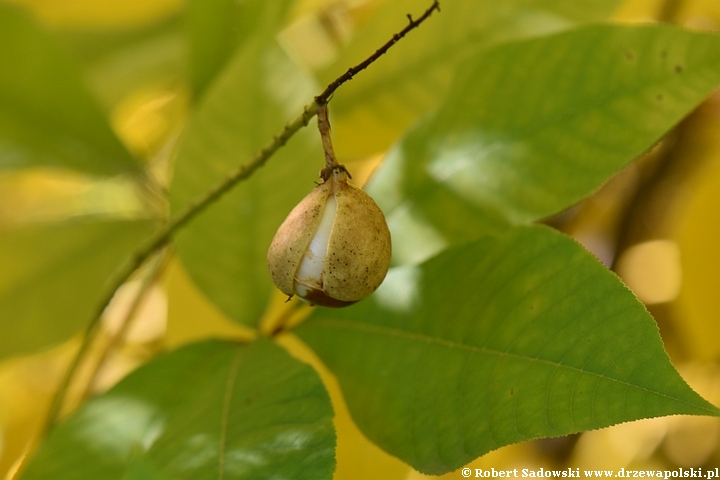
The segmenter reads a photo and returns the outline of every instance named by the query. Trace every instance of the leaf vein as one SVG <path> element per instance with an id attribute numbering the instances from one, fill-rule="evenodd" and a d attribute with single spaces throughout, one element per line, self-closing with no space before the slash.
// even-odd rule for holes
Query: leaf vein
<path id="1" fill-rule="evenodd" d="M 608 377 L 602 374 L 581 368 L 544 359 L 530 357 L 515 353 L 503 352 L 473 345 L 469 345 L 442 338 L 432 337 L 421 333 L 404 331 L 400 329 L 366 324 L 345 320 L 317 319 L 310 324 L 306 324 L 304 328 L 331 328 L 352 330 L 374 334 L 382 334 L 407 340 L 428 343 L 450 348 L 465 350 L 477 353 L 482 353 L 497 357 L 512 357 L 527 361 L 556 366 L 561 366 L 573 371 L 594 376 L 622 385 L 635 388 L 697 408 L 701 409 L 716 415 L 716 411 L 701 405 L 692 404 L 680 398 L 674 397 L 667 394 L 621 380 L 616 378 Z"/>
<path id="2" fill-rule="evenodd" d="M 232 360 L 228 373 L 223 401 L 223 405 L 221 415 L 221 421 L 218 450 L 218 479 L 223 480 L 225 467 L 225 448 L 227 440 L 227 435 L 228 421 L 232 396 L 242 357 L 242 349 L 238 348 Z"/>

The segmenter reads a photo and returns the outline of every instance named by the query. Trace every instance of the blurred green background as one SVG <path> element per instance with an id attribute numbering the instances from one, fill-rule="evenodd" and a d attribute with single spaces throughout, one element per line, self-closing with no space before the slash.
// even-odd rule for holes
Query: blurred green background
<path id="1" fill-rule="evenodd" d="M 187 36 L 198 35 L 211 45 L 238 40 L 212 37 L 213 25 L 187 24 L 187 8 L 202 8 L 179 0 L 131 0 L 124 2 L 80 0 L 21 0 L 4 2 L 25 10 L 67 49 L 119 138 L 134 155 L 147 163 L 151 177 L 144 192 L 123 176 L 101 178 L 38 166 L 0 171 L 0 231 L 92 215 L 115 220 L 158 220 L 168 215 L 163 193 L 169 182 L 173 147 L 194 103 L 210 80 L 202 73 L 220 68 L 225 60 L 221 54 L 202 57 L 202 71 L 192 71 Z M 720 263 L 720 224 L 716 207 L 720 202 L 720 98 L 716 92 L 660 143 L 589 198 L 547 222 L 577 239 L 620 275 L 655 317 L 674 364 L 695 390 L 716 405 L 720 404 L 720 302 L 716 278 Z M 475 461 L 469 467 L 498 469 L 578 467 L 582 469 L 660 469 L 720 465 L 720 419 L 700 417 L 667 417 L 641 421 L 558 439 L 534 441 L 502 448 Z M 251 332 L 225 317 L 196 287 L 180 263 L 172 258 L 140 309 L 123 348 L 113 353 L 95 377 L 90 393 L 102 392 L 160 350 L 211 336 L 249 337 Z M 10 478 L 33 447 L 52 394 L 79 341 L 77 336 L 66 343 L 34 355 L 12 357 L 0 364 L 0 477 Z M 277 40 L 296 62 L 322 82 L 334 77 L 340 50 L 350 44 L 342 58 L 353 58 L 353 33 L 381 13 L 382 0 L 298 0 L 290 4 L 290 13 Z M 289 336 L 279 339 L 289 350 L 319 368 L 335 403 L 338 443 L 336 480 L 426 478 L 370 443 L 352 423 L 335 380 L 306 347 Z M 357 108 L 335 126 L 336 149 L 361 185 L 390 145 L 423 107 L 421 98 L 417 110 L 383 105 L 395 128 L 377 124 L 373 115 Z M 720 30 L 720 3 L 715 0 L 625 0 L 613 9 L 612 20 L 621 23 L 662 21 L 703 30 Z M 104 318 L 105 337 L 110 338 L 138 285 L 129 282 L 117 296 Z M 264 314 L 269 321 L 283 308 L 279 294 Z M 384 80 L 367 75 L 358 91 Z M 110 242 L 104 253 L 114 259 Z M 0 278 L 9 270 L 0 264 Z M 74 391 L 78 399 L 86 392 Z"/>

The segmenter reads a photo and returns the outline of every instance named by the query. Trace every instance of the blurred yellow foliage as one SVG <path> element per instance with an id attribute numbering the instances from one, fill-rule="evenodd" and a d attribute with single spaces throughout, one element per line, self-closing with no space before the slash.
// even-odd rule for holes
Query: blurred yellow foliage
<path id="1" fill-rule="evenodd" d="M 175 348 L 192 341 L 215 337 L 226 338 L 233 338 L 241 340 L 251 340 L 255 335 L 254 331 L 234 322 L 217 309 L 195 286 L 177 260 L 173 260 L 168 270 L 166 283 L 168 290 L 168 327 L 165 339 L 166 348 Z"/>
<path id="2" fill-rule="evenodd" d="M 353 423 L 336 379 L 321 362 L 313 352 L 292 334 L 284 334 L 277 338 L 278 343 L 284 347 L 294 356 L 302 361 L 310 364 L 319 372 L 330 394 L 335 414 L 334 422 L 337 430 L 337 468 L 333 480 L 401 479 L 405 478 L 411 471 L 410 467 L 381 450 L 366 438 Z"/>
<path id="3" fill-rule="evenodd" d="M 120 101 L 113 110 L 111 117 L 111 124 L 121 140 L 137 155 L 141 158 L 151 158 L 167 142 L 169 137 L 178 129 L 185 117 L 189 100 L 187 90 L 171 89 L 164 85 L 148 85 L 132 93 Z"/>
<path id="4" fill-rule="evenodd" d="M 681 251 L 683 282 L 677 304 L 678 318 L 682 319 L 679 325 L 679 332 L 698 360 L 711 361 L 720 359 L 720 300 L 716 280 L 720 266 L 720 223 L 718 219 L 718 206 L 720 202 L 720 120 L 720 94 L 716 94 L 699 110 L 693 130 L 692 150 L 686 153 L 695 156 L 702 166 L 701 172 L 688 185 L 683 204 L 678 207 L 683 212 L 679 214 L 675 237 Z"/>
<path id="5" fill-rule="evenodd" d="M 0 478 L 4 478 L 33 447 L 34 438 L 42 426 L 51 398 L 79 344 L 76 338 L 65 344 L 44 352 L 29 356 L 11 359 L 0 364 Z"/>
<path id="6" fill-rule="evenodd" d="M 185 0 L 126 0 L 122 1 L 104 0 L 3 0 L 7 3 L 15 4 L 29 10 L 43 23 L 53 28 L 80 28 L 100 30 L 105 29 L 117 29 L 142 26 L 154 23 L 172 14 L 180 12 L 186 4 Z"/>
<path id="7" fill-rule="evenodd" d="M 720 186 L 720 100 L 713 97 L 695 123 L 694 150 L 687 151 L 705 165 L 675 213 L 680 219 L 672 237 L 678 248 L 682 272 L 675 330 L 690 347 L 691 357 L 678 367 L 696 390 L 717 405 L 720 401 L 720 371 L 716 362 L 720 356 L 720 299 L 715 278 L 720 267 L 720 224 L 717 220 Z M 720 460 L 717 450 L 720 431 L 717 419 L 677 417 L 645 420 L 583 434 L 562 465 L 585 468 L 697 466 Z M 4 477 L 25 451 L 41 425 L 51 395 L 78 343 L 76 339 L 47 352 L 0 363 L 0 478 Z M 333 401 L 338 439 L 336 480 L 377 479 L 418 480 L 426 477 L 384 452 L 364 437 L 352 421 L 335 378 L 303 343 L 289 333 L 280 336 L 277 341 L 296 357 L 319 370 Z M 88 0 L 4 0 L 31 10 L 43 23 L 55 28 L 118 29 L 151 24 L 183 10 L 184 0 L 128 0 L 124 2 Z M 111 115 L 114 128 L 133 151 L 146 158 L 154 155 L 183 120 L 187 105 L 187 92 L 162 85 L 143 86 L 118 103 Z M 167 329 L 161 346 L 170 349 L 203 338 L 216 337 L 251 340 L 257 333 L 230 320 L 199 291 L 177 260 L 172 260 L 164 279 L 167 295 Z M 77 193 L 87 187 L 80 181 L 39 176 L 14 183 L 16 192 L 0 187 L 0 226 L 3 221 L 20 221 L 17 208 L 8 209 L 10 196 L 26 203 L 23 209 L 39 211 L 44 215 L 60 215 L 82 196 Z M 720 3 L 716 0 L 686 0 L 673 11 L 669 0 L 626 0 L 614 18 L 622 22 L 652 21 L 670 10 L 676 22 L 696 28 L 717 28 L 720 24 Z M 533 442 L 502 448 L 470 463 L 469 468 L 497 469 L 558 467 L 558 459 L 549 459 Z M 366 138 L 387 136 L 370 120 L 374 115 L 359 109 L 344 121 L 347 127 L 337 131 L 336 148 L 341 156 L 344 149 L 361 150 Z M 262 327 L 266 331 L 289 310 L 281 295 L 276 295 L 266 312 Z M 381 157 L 376 156 L 350 167 L 361 185 Z M 381 2 L 359 1 L 346 2 L 354 21 L 362 21 L 363 14 Z M 298 17 L 330 4 L 325 0 L 299 0 L 293 14 Z M 609 216 L 616 213 L 612 206 L 590 200 L 587 204 L 596 214 Z M 633 180 L 617 180 L 617 197 L 633 186 Z M 120 358 L 116 364 L 123 374 L 135 365 Z M 98 389 L 109 388 L 122 374 L 112 374 Z M 439 478 L 460 478 L 458 471 Z M 305 306 L 295 314 L 299 320 L 307 310 Z M 84 203 L 97 205 L 97 197 Z"/>

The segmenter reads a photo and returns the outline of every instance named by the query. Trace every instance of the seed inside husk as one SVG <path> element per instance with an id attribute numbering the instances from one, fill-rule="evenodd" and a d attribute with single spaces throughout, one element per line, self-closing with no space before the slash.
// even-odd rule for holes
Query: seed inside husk
<path id="1" fill-rule="evenodd" d="M 382 211 L 366 193 L 347 183 L 348 175 L 343 166 L 333 167 L 324 183 L 318 186 L 293 209 L 276 233 L 268 252 L 268 264 L 272 279 L 278 288 L 289 296 L 297 295 L 312 304 L 333 307 L 347 306 L 368 296 L 381 284 L 389 268 L 391 253 L 390 234 Z"/>

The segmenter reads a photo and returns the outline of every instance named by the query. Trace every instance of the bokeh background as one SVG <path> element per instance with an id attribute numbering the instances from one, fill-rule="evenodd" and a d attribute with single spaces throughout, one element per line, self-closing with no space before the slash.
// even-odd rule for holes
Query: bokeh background
<path id="1" fill-rule="evenodd" d="M 615 270 L 655 317 L 673 363 L 696 392 L 720 406 L 720 293 L 717 278 L 720 264 L 720 93 L 714 94 L 651 150 L 583 202 L 546 222 L 580 241 L 608 266 Z M 85 79 L 107 113 L 117 134 L 137 156 L 146 160 L 159 185 L 167 185 L 173 144 L 190 112 L 191 99 L 182 29 L 186 2 L 179 0 L 2 0 L 27 10 L 74 54 L 82 65 Z M 470 468 L 503 468 L 660 469 L 720 466 L 720 419 L 699 417 L 668 417 L 640 421 L 578 435 L 508 446 L 474 461 Z M 199 292 L 176 259 L 170 258 L 139 310 L 123 345 L 100 362 L 101 368 L 81 372 L 81 378 L 94 379 L 91 385 L 73 387 L 71 404 L 103 391 L 158 352 L 194 340 L 215 336 L 247 336 L 251 333 L 224 316 Z M 96 180 L 64 172 L 35 169 L 0 173 L 0 229 L 101 211 L 135 218 L 167 208 L 161 200 L 153 202 L 152 195 L 140 196 L 123 180 Z M 33 447 L 53 392 L 79 343 L 76 337 L 65 344 L 35 355 L 15 358 L 0 363 L 0 478 L 10 479 Z M 298 0 L 279 39 L 296 60 L 312 71 L 326 66 L 358 27 L 375 13 L 383 0 Z M 335 479 L 419 479 L 425 477 L 371 444 L 352 423 L 335 381 L 304 346 L 286 336 L 280 340 L 295 354 L 318 367 L 333 396 L 338 434 L 338 466 Z M 612 17 L 616 22 L 667 22 L 697 29 L 720 30 L 720 2 L 716 0 L 625 0 Z M 97 359 L 104 354 L 140 283 L 126 283 L 104 315 L 102 335 L 93 353 Z M 384 154 L 374 152 L 366 157 L 345 158 L 361 184 Z M 338 132 L 337 153 L 342 157 L 343 145 L 362 144 L 363 135 L 383 134 L 360 129 Z M 283 299 L 278 298 L 266 315 L 271 318 Z M 459 478 L 458 472 L 444 477 Z"/>

